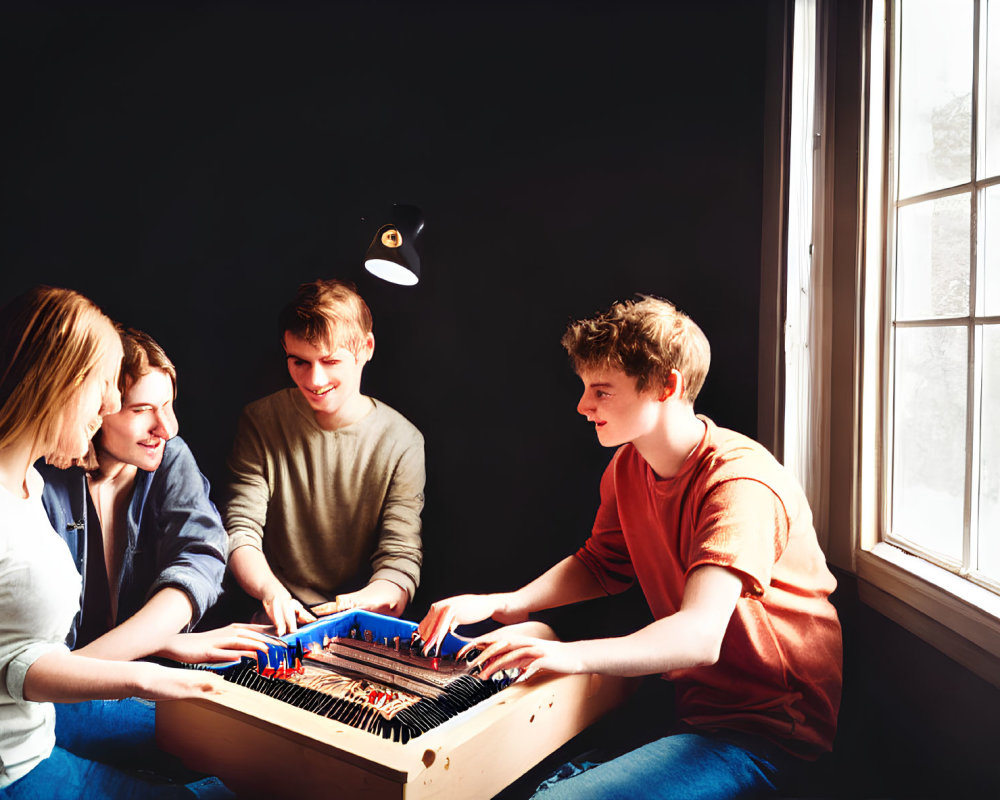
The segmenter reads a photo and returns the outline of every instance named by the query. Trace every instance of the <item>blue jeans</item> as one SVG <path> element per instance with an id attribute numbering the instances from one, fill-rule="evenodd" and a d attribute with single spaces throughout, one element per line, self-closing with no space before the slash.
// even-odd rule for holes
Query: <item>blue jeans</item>
<path id="1" fill-rule="evenodd" d="M 211 800 L 228 800 L 235 796 L 216 779 L 189 771 L 175 758 L 157 749 L 154 742 L 155 710 L 153 703 L 135 699 L 115 701 L 93 701 L 71 704 L 56 704 L 56 745 L 50 756 L 35 767 L 26 775 L 0 791 L 1 800 L 40 800 L 54 798 L 107 798 L 115 800 L 191 800 L 196 797 Z"/>
<path id="2" fill-rule="evenodd" d="M 585 800 L 589 798 L 632 800 L 639 797 L 666 800 L 715 800 L 765 797 L 775 792 L 779 774 L 786 769 L 794 769 L 799 760 L 766 741 L 737 734 L 710 734 L 690 732 L 665 736 L 621 755 L 592 751 L 580 759 L 565 764 L 539 786 L 533 797 L 539 800 Z"/>

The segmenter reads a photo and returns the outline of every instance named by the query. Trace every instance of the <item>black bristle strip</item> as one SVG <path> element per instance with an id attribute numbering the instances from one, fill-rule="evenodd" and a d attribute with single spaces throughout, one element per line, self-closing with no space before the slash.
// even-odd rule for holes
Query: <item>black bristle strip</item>
<path id="1" fill-rule="evenodd" d="M 275 677 L 267 677 L 260 674 L 253 659 L 245 659 L 240 663 L 220 672 L 226 680 L 347 725 L 405 744 L 411 739 L 438 726 L 503 689 L 512 681 L 506 676 L 484 681 L 472 675 L 459 675 L 451 681 L 442 696 L 436 699 L 423 698 L 410 707 L 402 709 L 391 719 L 385 719 L 377 708 L 342 698 L 336 698 L 319 691 Z"/>
<path id="2" fill-rule="evenodd" d="M 341 720 L 347 707 L 349 706 L 349 702 L 342 698 L 335 698 L 335 701 L 324 715 L 332 719 Z"/>

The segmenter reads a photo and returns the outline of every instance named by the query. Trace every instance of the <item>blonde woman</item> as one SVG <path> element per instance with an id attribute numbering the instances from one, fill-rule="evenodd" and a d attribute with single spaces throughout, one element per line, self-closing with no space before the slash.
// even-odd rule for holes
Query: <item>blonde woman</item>
<path id="1" fill-rule="evenodd" d="M 53 703 L 136 696 L 152 700 L 216 694 L 222 678 L 208 672 L 171 669 L 150 663 L 99 660 L 71 653 L 65 645 L 66 634 L 78 610 L 81 580 L 65 543 L 50 526 L 41 502 L 42 480 L 32 465 L 42 456 L 50 463 L 68 464 L 85 456 L 103 417 L 119 410 L 118 374 L 123 348 L 113 324 L 93 303 L 72 290 L 38 286 L 13 300 L 0 313 L 0 798 L 70 797 L 81 796 L 163 798 L 229 795 L 215 779 L 188 785 L 153 783 L 55 746 Z"/>

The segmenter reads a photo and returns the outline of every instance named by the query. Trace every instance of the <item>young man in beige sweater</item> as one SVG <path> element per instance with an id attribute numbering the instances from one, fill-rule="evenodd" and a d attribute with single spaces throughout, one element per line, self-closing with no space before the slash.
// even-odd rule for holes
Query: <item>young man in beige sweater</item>
<path id="1" fill-rule="evenodd" d="M 421 522 L 425 476 L 423 438 L 420 431 L 394 409 L 361 393 L 361 375 L 375 348 L 371 313 L 352 285 L 334 280 L 320 280 L 301 285 L 295 299 L 280 313 L 279 324 L 289 372 L 295 385 L 249 404 L 241 416 L 229 464 L 231 477 L 223 516 L 229 538 L 229 569 L 243 590 L 258 601 L 280 636 L 321 615 L 355 607 L 399 617 L 418 586 L 422 555 Z"/>

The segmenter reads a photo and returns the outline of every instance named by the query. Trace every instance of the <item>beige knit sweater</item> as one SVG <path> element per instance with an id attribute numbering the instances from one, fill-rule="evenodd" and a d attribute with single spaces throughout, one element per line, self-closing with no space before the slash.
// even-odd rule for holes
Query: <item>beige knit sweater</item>
<path id="1" fill-rule="evenodd" d="M 420 514 L 423 506 L 425 477 L 423 437 L 417 428 L 392 408 L 372 398 L 371 411 L 350 426 L 334 431 L 322 430 L 298 389 L 287 388 L 248 405 L 241 416 L 229 464 L 231 476 L 223 512 L 231 552 L 244 544 L 262 550 L 277 578 L 297 597 L 310 604 L 333 598 L 338 593 L 359 588 L 374 579 L 387 579 L 401 586 L 412 597 L 418 584 L 422 557 Z"/>

